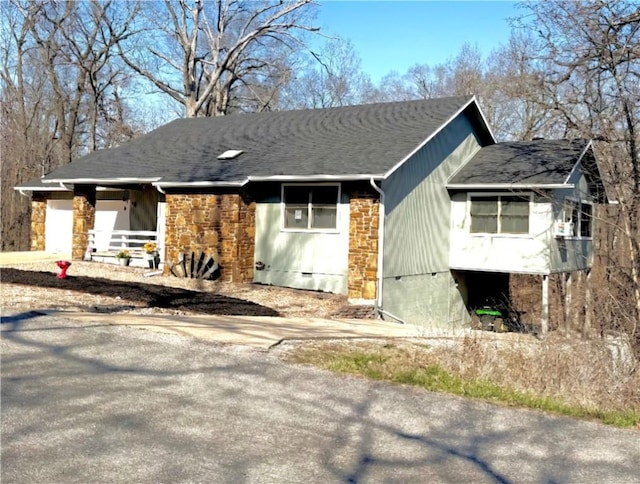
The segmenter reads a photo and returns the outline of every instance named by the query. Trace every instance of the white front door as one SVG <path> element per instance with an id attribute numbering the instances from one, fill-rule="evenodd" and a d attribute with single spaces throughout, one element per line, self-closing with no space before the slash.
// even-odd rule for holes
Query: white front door
<path id="1" fill-rule="evenodd" d="M 66 253 L 70 254 L 72 250 L 73 226 L 73 200 L 47 200 L 46 216 L 45 221 L 45 251 L 51 253 Z"/>

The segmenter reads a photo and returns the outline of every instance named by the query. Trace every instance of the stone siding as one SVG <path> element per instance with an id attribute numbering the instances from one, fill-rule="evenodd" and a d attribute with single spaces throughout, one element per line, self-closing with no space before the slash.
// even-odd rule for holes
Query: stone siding
<path id="1" fill-rule="evenodd" d="M 174 262 L 178 260 L 178 253 L 201 250 L 215 259 L 220 265 L 220 279 L 229 282 L 247 282 L 252 280 L 253 270 L 255 223 L 255 203 L 247 200 L 239 194 L 166 194 L 166 231 L 165 240 L 167 261 Z M 168 271 L 167 265 L 164 271 Z"/>
<path id="2" fill-rule="evenodd" d="M 348 271 L 348 298 L 354 300 L 375 300 L 377 291 L 378 245 L 379 213 L 379 202 L 377 194 L 365 192 L 355 192 L 350 195 L 350 217 Z"/>
<path id="3" fill-rule="evenodd" d="M 34 193 L 31 202 L 31 217 L 30 240 L 30 251 L 45 251 L 45 227 L 47 202 L 45 197 L 41 194 Z"/>
<path id="4" fill-rule="evenodd" d="M 246 197 L 239 194 L 220 195 L 220 233 L 222 242 L 220 252 L 220 263 L 222 267 L 230 268 L 226 277 L 235 282 L 249 282 L 253 280 L 255 241 L 255 203 Z"/>
<path id="5" fill-rule="evenodd" d="M 96 195 L 95 186 L 90 186 L 76 185 L 74 190 L 73 205 L 73 224 L 72 257 L 73 260 L 82 260 L 89 244 L 89 230 L 94 228 L 95 217 Z"/>

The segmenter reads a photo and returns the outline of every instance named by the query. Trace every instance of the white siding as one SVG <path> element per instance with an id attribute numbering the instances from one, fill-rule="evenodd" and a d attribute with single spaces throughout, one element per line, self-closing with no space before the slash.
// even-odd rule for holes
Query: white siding
<path id="1" fill-rule="evenodd" d="M 467 194 L 463 193 L 453 197 L 452 204 L 452 214 L 450 264 L 450 268 L 471 270 L 497 272 L 534 273 L 544 274 L 549 272 L 549 251 L 552 233 L 553 217 L 552 203 L 531 202 L 529 234 L 470 234 L 470 221 Z"/>
<path id="2" fill-rule="evenodd" d="M 452 196 L 451 213 L 451 236 L 450 267 L 456 269 L 512 273 L 546 274 L 582 270 L 591 266 L 593 245 L 591 238 L 576 237 L 554 237 L 554 224 L 561 219 L 564 197 L 582 200 L 592 200 L 584 177 L 578 169 L 576 177 L 569 181 L 575 184 L 575 189 L 558 190 L 547 196 L 537 195 L 531 205 L 529 235 L 504 234 L 470 234 L 469 206 L 466 193 L 458 193 Z"/>
<path id="3" fill-rule="evenodd" d="M 71 253 L 72 249 L 73 225 L 73 200 L 47 200 L 46 216 L 45 221 L 45 251 L 52 253 Z"/>

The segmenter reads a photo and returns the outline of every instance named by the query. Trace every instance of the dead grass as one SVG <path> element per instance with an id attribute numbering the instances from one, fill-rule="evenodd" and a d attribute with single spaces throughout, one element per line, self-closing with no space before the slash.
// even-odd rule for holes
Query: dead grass
<path id="1" fill-rule="evenodd" d="M 362 375 L 371 378 L 421 386 L 425 389 L 450 393 L 513 405 L 539 409 L 576 417 L 597 419 L 609 424 L 626 427 L 640 425 L 640 372 L 612 360 L 611 354 L 602 343 L 553 337 L 543 341 L 533 340 L 523 342 L 492 340 L 473 336 L 444 344 L 429 344 L 362 342 L 358 343 L 334 342 L 320 343 L 295 349 L 289 356 L 292 361 L 320 366 L 333 371 Z"/>

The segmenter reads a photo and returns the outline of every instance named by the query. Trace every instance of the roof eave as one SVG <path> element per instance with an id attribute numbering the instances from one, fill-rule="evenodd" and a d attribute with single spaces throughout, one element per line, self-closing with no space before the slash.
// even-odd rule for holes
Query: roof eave
<path id="1" fill-rule="evenodd" d="M 69 188 L 64 188 L 58 185 L 49 187 L 47 186 L 17 186 L 13 187 L 13 189 L 20 192 L 27 191 L 33 192 L 35 191 L 42 192 L 65 191 L 69 191 Z"/>
<path id="2" fill-rule="evenodd" d="M 581 164 L 584 157 L 587 152 L 592 145 L 592 140 L 589 140 L 586 147 L 583 149 L 580 155 L 565 180 L 565 184 L 566 183 L 571 179 L 575 172 Z"/>
<path id="3" fill-rule="evenodd" d="M 52 183 L 85 184 L 91 184 L 102 185 L 106 184 L 149 183 L 157 182 L 161 177 L 148 177 L 143 178 L 137 177 L 120 177 L 116 178 L 76 178 L 54 179 L 42 179 L 43 183 Z"/>
<path id="4" fill-rule="evenodd" d="M 377 180 L 382 180 L 384 176 L 381 174 L 354 174 L 352 175 L 310 175 L 306 176 L 294 175 L 252 176 L 250 176 L 242 180 L 230 181 L 205 181 L 191 182 L 169 181 L 159 181 L 152 183 L 153 186 L 163 188 L 213 188 L 217 187 L 222 188 L 237 188 L 245 186 L 248 182 L 312 182 L 345 181 L 368 181 L 372 179 Z"/>
<path id="5" fill-rule="evenodd" d="M 246 178 L 245 180 L 235 181 L 204 181 L 194 182 L 164 181 L 160 181 L 152 183 L 153 187 L 166 188 L 213 188 L 217 187 L 224 188 L 236 188 L 244 186 L 248 181 Z"/>
<path id="6" fill-rule="evenodd" d="M 309 175 L 305 176 L 293 175 L 256 176 L 249 176 L 247 181 L 256 182 L 281 181 L 282 182 L 311 182 L 334 181 L 367 181 L 372 179 L 377 180 L 385 179 L 383 174 L 352 174 L 350 175 Z"/>
<path id="7" fill-rule="evenodd" d="M 477 109 L 491 138 L 493 142 L 493 144 L 497 143 L 497 140 L 493 131 L 477 100 L 476 96 L 474 95 L 472 99 L 475 103 Z"/>
<path id="8" fill-rule="evenodd" d="M 520 183 L 495 183 L 491 184 L 481 183 L 472 183 L 468 184 L 462 183 L 446 184 L 447 189 L 460 190 L 485 189 L 515 190 L 518 189 L 571 189 L 575 188 L 575 184 L 561 183 L 538 183 L 540 184 L 532 183 L 528 184 Z"/>

